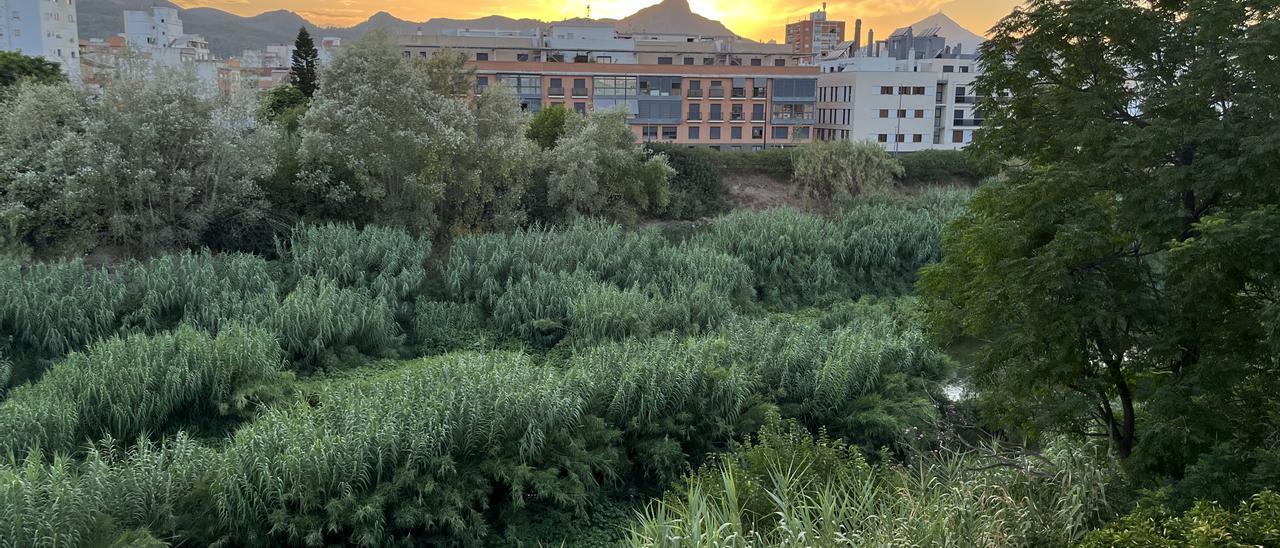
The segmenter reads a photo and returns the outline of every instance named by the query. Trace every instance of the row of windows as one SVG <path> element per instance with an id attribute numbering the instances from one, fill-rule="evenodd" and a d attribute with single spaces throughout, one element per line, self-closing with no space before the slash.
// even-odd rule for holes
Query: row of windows
<path id="1" fill-rule="evenodd" d="M 921 134 L 886 134 L 882 133 L 877 135 L 877 142 L 882 143 L 888 143 L 891 141 L 898 143 L 904 143 L 908 142 L 915 143 L 924 143 L 924 136 Z M 952 132 L 952 143 L 963 143 L 968 142 L 966 138 L 971 132 L 960 130 L 956 130 Z M 845 130 L 842 138 L 849 139 L 849 132 Z M 824 138 L 830 137 L 830 134 L 823 134 Z"/>
<path id="2" fill-rule="evenodd" d="M 950 65 L 943 65 L 943 73 L 951 73 L 956 72 L 956 66 Z M 958 67 L 960 73 L 970 73 L 970 66 L 966 65 L 962 65 Z"/>
<path id="3" fill-rule="evenodd" d="M 678 126 L 668 126 L 645 125 L 642 129 L 642 136 L 646 141 L 659 139 L 669 141 L 678 140 Z M 798 140 L 804 140 L 808 139 L 810 132 L 808 127 L 793 128 L 785 126 L 775 126 L 769 132 L 771 140 L 778 141 L 785 141 L 794 138 Z M 703 128 L 698 126 L 686 127 L 686 135 L 688 140 L 703 140 Z M 723 128 L 719 126 L 706 127 L 708 140 L 722 140 L 724 135 Z M 734 126 L 729 128 L 729 140 L 742 140 L 746 134 L 743 126 Z M 765 128 L 761 126 L 750 127 L 750 140 L 764 140 L 766 132 Z"/>
<path id="4" fill-rule="evenodd" d="M 848 102 L 852 100 L 853 96 L 853 86 L 824 86 L 819 89 L 818 101 L 841 102 Z"/>
<path id="5" fill-rule="evenodd" d="M 921 109 L 917 109 L 910 111 L 903 109 L 894 110 L 886 109 L 880 109 L 878 115 L 879 118 L 890 118 L 892 113 L 897 118 L 913 118 L 920 119 L 925 117 L 925 110 Z"/>
<path id="6" fill-rule="evenodd" d="M 922 86 L 898 86 L 896 89 L 896 95 L 926 95 L 926 87 Z M 881 86 L 879 89 L 879 95 L 895 95 L 895 86 Z"/>
<path id="7" fill-rule="evenodd" d="M 852 109 L 825 109 L 819 108 L 817 111 L 817 119 L 818 123 L 833 124 L 840 124 L 847 125 L 851 123 L 852 113 Z"/>
<path id="8" fill-rule="evenodd" d="M 659 56 L 657 59 L 657 64 L 662 65 L 675 65 L 675 58 L 672 56 Z M 743 65 L 743 61 L 741 57 L 733 56 L 728 58 L 726 64 L 730 66 L 739 66 Z M 764 59 L 756 57 L 747 59 L 748 66 L 764 66 Z M 682 58 L 682 65 L 691 66 L 697 64 L 695 58 L 690 56 L 686 56 Z M 704 57 L 700 60 L 702 65 L 716 65 L 716 57 Z M 775 58 L 772 65 L 778 67 L 786 66 L 786 58 Z"/>

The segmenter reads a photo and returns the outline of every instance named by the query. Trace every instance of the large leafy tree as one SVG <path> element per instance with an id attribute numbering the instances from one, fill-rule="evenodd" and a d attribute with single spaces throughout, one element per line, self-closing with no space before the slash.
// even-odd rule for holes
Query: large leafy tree
<path id="1" fill-rule="evenodd" d="M 986 72 L 977 82 L 988 126 L 979 137 L 978 151 L 1018 164 L 1004 181 L 982 188 L 966 213 L 945 234 L 945 261 L 925 271 L 920 281 L 940 333 L 973 344 L 975 378 L 991 407 L 1033 429 L 1075 432 L 1109 438 L 1116 454 L 1137 469 L 1177 477 L 1214 446 L 1259 447 L 1280 428 L 1277 305 L 1280 300 L 1280 127 L 1280 2 L 1269 0 L 1071 1 L 1033 0 L 1000 22 L 981 53 Z"/>
<path id="2" fill-rule="evenodd" d="M 86 251 L 102 244 L 113 244 L 131 252 L 145 253 L 204 244 L 213 233 L 221 238 L 261 220 L 265 207 L 257 182 L 274 168 L 275 159 L 271 145 L 275 127 L 257 121 L 255 97 L 247 93 L 223 96 L 202 87 L 191 72 L 165 71 L 124 76 L 105 86 L 97 100 L 89 101 L 67 84 L 20 83 L 18 91 L 0 106 L 0 207 L 14 235 L 30 247 L 54 253 Z"/>
<path id="3" fill-rule="evenodd" d="M 403 226 L 424 234 L 442 230 L 453 233 L 480 227 L 509 226 L 520 218 L 513 204 L 519 203 L 535 150 L 524 138 L 526 120 L 510 92 L 496 89 L 476 99 L 451 94 L 450 84 L 434 80 L 441 74 L 427 70 L 427 61 L 403 56 L 391 36 L 377 30 L 346 47 L 326 69 L 320 90 L 300 125 L 299 185 L 309 195 L 307 216 Z"/>
<path id="4" fill-rule="evenodd" d="M 818 204 L 846 204 L 862 193 L 875 190 L 884 190 L 892 187 L 895 177 L 903 175 L 903 167 L 898 161 L 890 157 L 882 146 L 872 141 L 859 141 L 837 140 L 813 142 L 797 148 L 793 160 L 794 170 L 792 178 L 798 193 L 811 202 Z"/>
<path id="5" fill-rule="evenodd" d="M 663 154 L 648 156 L 626 121 L 626 112 L 621 110 L 593 112 L 586 116 L 572 115 L 567 119 L 564 134 L 547 154 L 548 172 L 546 187 L 546 204 L 564 218 L 570 219 L 580 216 L 601 216 L 626 224 L 635 223 L 644 215 L 659 212 L 669 200 L 669 180 L 675 173 Z"/>
<path id="6" fill-rule="evenodd" d="M 291 56 L 290 84 L 298 89 L 308 98 L 313 97 L 318 87 L 318 73 L 319 53 L 309 32 L 305 27 L 301 27 L 295 40 L 295 46 Z"/>
<path id="7" fill-rule="evenodd" d="M 42 58 L 27 56 L 19 53 L 0 51 L 0 88 L 2 88 L 16 84 L 19 80 L 30 79 L 43 83 L 53 83 L 65 79 L 57 63 L 51 62 Z"/>

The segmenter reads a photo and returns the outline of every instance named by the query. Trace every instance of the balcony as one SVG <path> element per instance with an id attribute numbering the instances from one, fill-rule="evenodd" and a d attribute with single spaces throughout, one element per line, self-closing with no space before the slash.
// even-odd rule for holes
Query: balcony
<path id="1" fill-rule="evenodd" d="M 741 122 L 745 121 L 745 114 L 742 112 L 731 112 L 730 121 L 735 122 Z"/>
<path id="2" fill-rule="evenodd" d="M 721 122 L 723 121 L 723 117 L 721 114 L 717 113 L 712 113 L 708 119 L 708 121 L 715 122 Z"/>
<path id="3" fill-rule="evenodd" d="M 752 99 L 767 99 L 767 93 L 764 88 L 755 88 L 752 93 Z"/>
<path id="4" fill-rule="evenodd" d="M 588 96 L 588 90 L 584 87 L 573 87 L 571 91 L 574 98 L 584 98 Z"/>
<path id="5" fill-rule="evenodd" d="M 982 97 L 974 96 L 955 96 L 955 104 L 978 104 L 982 99 Z"/>
<path id="6" fill-rule="evenodd" d="M 687 97 L 693 99 L 699 99 L 703 97 L 703 90 L 699 89 L 689 89 Z"/>
<path id="7" fill-rule="evenodd" d="M 746 99 L 746 93 L 743 88 L 733 88 L 731 94 L 731 99 Z"/>
<path id="8" fill-rule="evenodd" d="M 979 118 L 977 119 L 953 119 L 953 127 L 980 127 L 983 123 L 983 119 Z"/>
<path id="9" fill-rule="evenodd" d="M 709 91 L 709 98 L 716 99 L 722 99 L 725 97 L 723 88 L 711 88 Z"/>
<path id="10" fill-rule="evenodd" d="M 565 93 L 565 88 L 561 87 L 549 87 L 548 90 L 548 95 L 551 97 L 564 97 Z"/>

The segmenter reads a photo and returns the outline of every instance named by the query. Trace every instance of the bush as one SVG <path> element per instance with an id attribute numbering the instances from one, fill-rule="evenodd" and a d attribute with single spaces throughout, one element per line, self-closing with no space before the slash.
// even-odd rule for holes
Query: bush
<path id="1" fill-rule="evenodd" d="M 279 337 L 280 343 L 291 363 L 302 371 L 347 367 L 367 357 L 388 358 L 400 356 L 404 349 L 405 342 L 393 310 L 386 302 L 371 295 L 367 289 L 343 289 L 327 278 L 307 277 L 302 279 L 292 293 L 286 297 L 267 325 Z"/>
<path id="2" fill-rule="evenodd" d="M 900 183 L 907 186 L 942 185 L 961 184 L 975 186 L 983 180 L 996 174 L 996 169 L 980 162 L 969 153 L 964 151 L 942 150 L 925 150 L 901 154 L 895 157 L 903 167 L 903 173 L 897 177 Z"/>
<path id="3" fill-rule="evenodd" d="M 51 463 L 45 461 L 49 456 L 37 450 L 22 460 L 0 464 L 0 538 L 5 546 L 42 547 L 161 546 L 147 529 L 164 539 L 173 538 L 185 513 L 188 496 L 196 490 L 207 469 L 211 452 L 197 444 L 183 433 L 157 445 L 142 437 L 133 448 L 122 450 L 110 443 L 95 446 L 85 454 L 85 462 L 76 462 L 63 455 L 53 456 Z M 201 517 L 208 517 L 201 507 Z"/>
<path id="4" fill-rule="evenodd" d="M 610 477 L 616 458 L 606 446 L 598 422 L 585 418 L 583 398 L 553 369 L 533 367 L 526 358 L 505 354 L 481 355 L 467 354 L 438 359 L 364 383 L 354 383 L 319 395 L 318 406 L 304 404 L 273 410 L 242 429 L 214 464 L 211 492 L 226 535 L 234 544 L 338 544 L 385 545 L 410 536 L 418 543 L 479 543 L 482 539 L 501 537 L 503 520 L 523 512 L 571 511 L 582 507 L 596 487 L 595 478 Z"/>
<path id="5" fill-rule="evenodd" d="M 222 416 L 242 416 L 256 412 L 260 406 L 279 398 L 290 380 L 280 370 L 280 351 L 268 333 L 231 327 L 215 338 L 187 327 L 170 334 L 110 339 L 82 353 L 75 353 L 53 367 L 38 383 L 17 387 L 0 407 L 0 450 L 21 456 L 34 450 L 48 454 L 77 451 L 84 445 L 103 438 L 130 439 L 149 433 L 170 432 L 181 426 L 207 428 L 204 423 Z"/>
<path id="6" fill-rule="evenodd" d="M 294 276 L 299 279 L 308 276 L 330 280 L 340 288 L 365 289 L 393 306 L 412 301 L 423 291 L 427 276 L 425 266 L 431 254 L 432 244 L 428 239 L 412 236 L 404 229 L 374 226 L 358 229 L 351 225 L 327 224 L 297 227 L 294 231 L 287 250 L 283 249 L 278 253 L 287 261 Z"/>
<path id="7" fill-rule="evenodd" d="M 846 205 L 860 194 L 891 189 L 895 176 L 903 175 L 902 165 L 889 156 L 879 144 L 869 141 L 816 141 L 796 148 L 792 180 L 799 195 L 811 202 L 825 208 L 834 205 Z"/>
<path id="8" fill-rule="evenodd" d="M 1101 511 L 1107 472 L 1088 460 L 1043 478 L 1021 469 L 994 467 L 977 458 L 930 455 L 908 466 L 867 464 L 861 453 L 838 440 L 812 434 L 771 416 L 755 439 L 698 471 L 660 501 L 653 502 L 631 529 L 631 546 L 1021 546 L 1066 545 L 1078 539 Z"/>
<path id="9" fill-rule="evenodd" d="M 1091 532 L 1080 545 L 1084 548 L 1099 548 L 1117 546 L 1206 546 L 1227 547 L 1280 546 L 1280 495 L 1270 490 L 1265 490 L 1240 504 L 1236 510 L 1227 509 L 1214 502 L 1198 501 L 1193 508 L 1180 515 L 1172 512 L 1162 505 L 1144 506 L 1096 531 Z"/>
<path id="10" fill-rule="evenodd" d="M 773 148 L 768 150 L 747 152 L 731 151 L 719 151 L 709 150 L 701 151 L 722 175 L 766 175 L 782 181 L 790 181 L 793 174 L 793 149 Z"/>
<path id="11" fill-rule="evenodd" d="M 183 252 L 178 254 L 160 256 L 124 269 L 128 286 L 128 313 L 122 317 L 124 329 L 152 333 L 170 330 L 182 324 L 192 325 L 215 333 L 227 324 L 260 324 L 274 312 L 279 302 L 278 274 L 272 266 L 257 256 L 241 254 L 212 255 L 208 251 L 197 254 Z"/>
<path id="12" fill-rule="evenodd" d="M 656 143 L 646 143 L 650 154 L 662 154 L 666 156 L 671 167 L 675 170 L 675 174 L 669 182 L 671 194 L 666 207 L 660 213 L 660 218 L 672 220 L 695 220 L 716 215 L 730 209 L 729 190 L 722 180 L 720 172 L 704 150 Z"/>

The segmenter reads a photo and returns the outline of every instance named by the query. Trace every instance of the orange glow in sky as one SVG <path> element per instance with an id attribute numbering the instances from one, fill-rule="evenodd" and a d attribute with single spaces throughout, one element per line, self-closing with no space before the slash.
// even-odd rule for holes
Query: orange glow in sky
<path id="1" fill-rule="evenodd" d="M 657 4 L 660 0 L 528 0 L 517 2 L 506 0 L 473 0 L 462 2 L 454 0 L 175 0 L 184 7 L 212 7 L 245 16 L 281 9 L 294 11 L 310 21 L 323 26 L 350 26 L 360 23 L 378 11 L 385 11 L 405 20 L 419 22 L 436 17 L 467 19 L 493 15 L 549 21 L 586 16 L 588 3 L 594 18 L 621 18 L 649 5 Z M 1001 17 L 1011 11 L 1022 0 L 842 0 L 828 2 L 828 18 L 847 21 L 850 34 L 854 18 L 863 18 L 864 30 L 874 28 L 878 36 L 886 36 L 895 28 L 913 23 L 941 10 L 970 30 L 983 35 Z M 806 17 L 808 13 L 821 7 L 821 0 L 688 0 L 693 12 L 721 22 L 738 34 L 756 40 L 783 40 L 785 23 Z"/>

